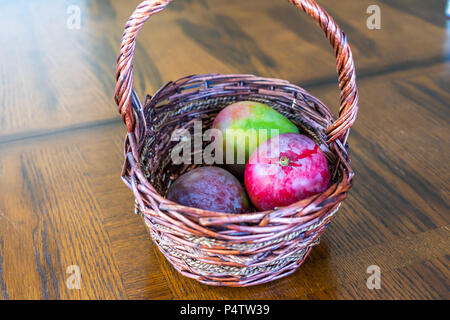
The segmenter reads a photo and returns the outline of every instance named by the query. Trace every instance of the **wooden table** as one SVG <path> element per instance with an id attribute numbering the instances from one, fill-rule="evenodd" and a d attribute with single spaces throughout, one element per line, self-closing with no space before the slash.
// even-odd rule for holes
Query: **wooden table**
<path id="1" fill-rule="evenodd" d="M 0 295 L 3 299 L 392 299 L 449 299 L 449 180 L 450 22 L 444 15 L 445 1 L 398 0 L 320 1 L 346 32 L 352 45 L 357 68 L 360 93 L 360 113 L 349 138 L 352 165 L 356 173 L 353 189 L 333 222 L 300 270 L 292 275 L 269 284 L 240 289 L 208 287 L 181 276 L 168 264 L 153 243 L 141 218 L 133 213 L 133 196 L 120 179 L 125 131 L 113 101 L 115 62 L 125 21 L 140 1 L 99 0 L 75 2 L 81 13 L 80 29 L 69 29 L 66 24 L 72 12 L 67 1 L 3 0 L 0 15 Z M 304 87 L 336 111 L 339 101 L 333 54 L 321 32 L 311 19 L 285 1 L 253 0 L 249 1 L 183 0 L 172 3 L 167 10 L 151 19 L 137 39 L 135 85 L 140 95 L 153 92 L 167 81 L 195 73 L 249 73 L 285 79 Z M 381 8 L 381 30 L 368 30 L 366 7 L 375 3 Z M 381 289 L 369 290 L 366 284 L 370 265 L 378 265 L 381 272 Z M 69 289 L 66 284 L 73 271 L 72 265 L 79 266 L 81 274 L 80 289 Z"/>

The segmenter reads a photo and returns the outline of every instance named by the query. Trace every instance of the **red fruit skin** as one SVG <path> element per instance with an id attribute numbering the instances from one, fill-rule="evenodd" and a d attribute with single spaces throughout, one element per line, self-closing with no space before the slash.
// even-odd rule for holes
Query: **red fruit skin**
<path id="1" fill-rule="evenodd" d="M 180 176 L 170 187 L 167 195 L 167 199 L 186 206 L 212 211 L 230 213 L 244 213 L 250 211 L 250 203 L 243 187 L 237 179 L 230 172 L 218 167 L 207 166 L 194 169 Z"/>
<path id="2" fill-rule="evenodd" d="M 259 146 L 251 156 L 246 166 L 244 177 L 246 188 L 251 201 L 258 210 L 262 211 L 274 209 L 276 207 L 286 206 L 318 193 L 323 192 L 329 187 L 330 181 L 330 174 L 327 160 L 324 154 L 313 140 L 304 135 L 292 133 L 285 133 L 268 140 Z M 284 161 L 288 160 L 288 164 L 284 166 L 280 163 L 280 157 Z"/>

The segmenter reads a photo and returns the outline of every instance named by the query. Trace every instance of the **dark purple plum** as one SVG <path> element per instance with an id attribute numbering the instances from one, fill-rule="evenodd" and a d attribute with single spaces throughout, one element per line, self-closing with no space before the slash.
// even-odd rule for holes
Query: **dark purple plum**
<path id="1" fill-rule="evenodd" d="M 208 166 L 194 169 L 182 175 L 170 186 L 167 197 L 170 200 L 182 205 L 212 211 L 230 213 L 244 213 L 250 211 L 250 203 L 243 187 L 233 175 L 224 169 L 217 167 Z"/>

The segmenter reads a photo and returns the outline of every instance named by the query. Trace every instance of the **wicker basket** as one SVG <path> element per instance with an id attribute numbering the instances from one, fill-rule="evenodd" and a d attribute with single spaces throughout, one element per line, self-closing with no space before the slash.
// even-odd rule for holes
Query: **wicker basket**
<path id="1" fill-rule="evenodd" d="M 126 24 L 117 65 L 115 99 L 128 131 L 124 148 L 125 161 L 122 172 L 122 179 L 135 195 L 137 212 L 142 214 L 154 241 L 164 255 L 181 274 L 209 285 L 238 287 L 261 284 L 289 275 L 301 265 L 338 209 L 352 185 L 353 172 L 349 165 L 346 142 L 350 127 L 356 119 L 358 98 L 352 54 L 345 35 L 328 14 L 312 0 L 290 0 L 290 2 L 313 17 L 324 31 L 335 51 L 341 98 L 339 118 L 334 121 L 334 116 L 324 104 L 301 88 L 283 80 L 263 78 L 252 75 L 232 75 L 212 74 L 188 76 L 166 84 L 152 97 L 148 96 L 144 104 L 140 101 L 133 87 L 133 58 L 136 38 L 139 31 L 150 16 L 164 9 L 171 0 L 148 0 L 139 5 Z M 192 129 L 193 119 L 201 119 L 205 129 L 209 127 L 216 114 L 227 105 L 238 100 L 251 100 L 264 102 L 287 117 L 299 127 L 300 131 L 312 137 L 325 153 L 329 162 L 332 174 L 332 183 L 328 190 L 288 206 L 271 211 L 249 213 L 237 215 L 203 210 L 183 206 L 165 199 L 167 189 L 173 179 L 197 165 L 174 165 L 170 159 L 170 152 L 175 144 L 170 138 L 173 131 L 179 128 Z"/>

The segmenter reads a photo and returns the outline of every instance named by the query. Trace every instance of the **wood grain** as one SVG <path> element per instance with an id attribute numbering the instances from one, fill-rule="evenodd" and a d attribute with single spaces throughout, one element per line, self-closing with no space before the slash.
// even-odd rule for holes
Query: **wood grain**
<path id="1" fill-rule="evenodd" d="M 142 220 L 133 213 L 134 197 L 119 178 L 123 158 L 122 151 L 125 132 L 113 102 L 115 60 L 124 23 L 139 1 L 90 0 L 76 2 L 82 13 L 81 30 L 66 29 L 67 8 L 72 2 L 4 1 L 0 15 L 0 84 L 0 299 L 449 299 L 449 230 L 449 157 L 450 45 L 442 1 L 401 0 L 397 1 L 320 1 L 348 34 L 357 65 L 360 94 L 360 113 L 349 137 L 352 166 L 356 173 L 354 187 L 335 219 L 300 270 L 288 277 L 265 285 L 240 289 L 208 287 L 181 276 L 169 265 L 153 243 Z M 166 81 L 176 79 L 187 74 L 213 72 L 237 72 L 279 77 L 302 85 L 336 112 L 339 100 L 333 55 L 318 28 L 305 16 L 284 1 L 254 0 L 250 1 L 184 0 L 173 2 L 167 10 L 151 19 L 139 36 L 136 54 L 136 87 L 140 93 L 153 92 Z M 382 30 L 370 31 L 365 26 L 368 4 L 379 4 L 382 10 Z M 368 290 L 366 268 L 378 264 L 382 273 L 381 290 Z M 66 287 L 69 265 L 79 265 L 81 272 L 81 290 Z"/>
<path id="2" fill-rule="evenodd" d="M 0 141 L 10 141 L 22 138 L 50 133 L 56 130 L 73 129 L 118 121 L 111 103 L 111 93 L 114 87 L 115 62 L 125 21 L 140 1 L 93 1 L 83 0 L 77 2 L 81 15 L 81 28 L 72 30 L 65 26 L 70 15 L 66 11 L 73 2 L 44 0 L 38 3 L 21 0 L 15 1 L 9 0 L 3 2 L 0 14 L 0 42 L 3 60 L 0 64 L 1 97 L 0 122 Z M 140 94 L 153 92 L 166 82 L 188 74 L 216 72 L 225 73 L 255 73 L 262 76 L 283 78 L 302 86 L 337 83 L 333 55 L 321 32 L 308 17 L 285 1 L 258 1 L 184 0 L 173 2 L 164 12 L 153 17 L 139 36 L 136 52 L 136 87 Z M 420 4 L 393 5 L 391 1 L 380 2 L 368 0 L 357 1 L 341 0 L 338 7 L 332 0 L 320 1 L 350 37 L 359 75 L 364 76 L 408 68 L 424 64 L 435 64 L 449 59 L 445 20 L 438 25 L 422 13 Z M 382 9 L 382 30 L 373 31 L 366 28 L 366 7 L 377 2 Z M 440 8 L 442 1 L 437 0 L 427 10 L 434 12 Z"/>

